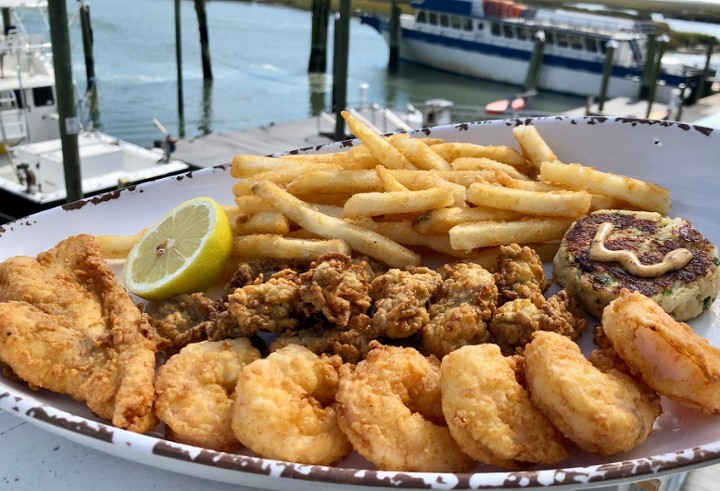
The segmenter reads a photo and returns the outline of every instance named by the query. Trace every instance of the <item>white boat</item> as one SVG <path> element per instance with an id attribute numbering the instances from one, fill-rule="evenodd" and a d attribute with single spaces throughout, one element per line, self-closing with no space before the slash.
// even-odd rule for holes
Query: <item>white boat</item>
<path id="1" fill-rule="evenodd" d="M 638 97 L 648 54 L 648 40 L 657 35 L 658 25 L 649 21 L 641 21 L 561 10 L 533 9 L 510 0 L 418 0 L 410 2 L 415 14 L 401 14 L 400 19 L 398 46 L 400 59 L 459 74 L 521 86 L 525 85 L 533 65 L 533 53 L 538 44 L 542 45 L 541 60 L 536 70 L 534 88 L 584 96 L 597 96 L 601 90 L 608 43 L 613 40 L 612 65 L 606 92 L 607 97 Z M 676 66 L 661 66 L 655 95 L 658 100 L 669 100 L 671 89 L 683 83 L 696 87 L 702 76 L 701 69 Z M 369 14 L 363 14 L 361 21 L 377 30 L 390 41 L 390 20 Z M 536 42 L 539 36 L 545 38 L 543 43 Z"/>
<path id="2" fill-rule="evenodd" d="M 0 0 L 0 9 L 10 9 L 13 24 L 4 27 L 5 34 L 0 34 L 0 141 L 2 148 L 0 155 L 0 223 L 21 217 L 66 202 L 67 198 L 56 101 L 55 76 L 52 61 L 52 50 L 45 33 L 29 33 L 27 29 L 29 15 L 41 16 L 41 20 L 34 19 L 36 25 L 47 26 L 46 2 L 22 0 Z M 82 195 L 88 196 L 140 182 L 190 170 L 189 164 L 170 157 L 169 149 L 149 149 L 123 141 L 96 130 L 81 128 L 78 134 Z"/>

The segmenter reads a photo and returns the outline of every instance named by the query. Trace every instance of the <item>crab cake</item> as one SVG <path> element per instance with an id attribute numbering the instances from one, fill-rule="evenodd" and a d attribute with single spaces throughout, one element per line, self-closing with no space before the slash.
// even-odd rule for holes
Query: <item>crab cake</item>
<path id="1" fill-rule="evenodd" d="M 623 288 L 639 292 L 651 298 L 678 321 L 688 320 L 708 309 L 720 290 L 720 261 L 717 248 L 685 219 L 665 217 L 655 212 L 616 210 L 600 210 L 589 214 L 575 222 L 567 232 L 554 259 L 554 276 L 556 281 L 568 291 L 581 299 L 589 313 L 599 318 L 605 306 L 618 296 Z"/>

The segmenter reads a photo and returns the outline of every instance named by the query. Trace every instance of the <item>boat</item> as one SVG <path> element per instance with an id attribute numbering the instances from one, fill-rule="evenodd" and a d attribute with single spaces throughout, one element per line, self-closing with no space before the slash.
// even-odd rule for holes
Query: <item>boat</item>
<path id="1" fill-rule="evenodd" d="M 52 62 L 52 49 L 47 33 L 29 33 L 28 25 L 47 26 L 47 2 L 22 0 L 0 0 L 0 10 L 8 9 L 12 23 L 4 26 L 4 32 L 0 36 L 0 224 L 67 202 L 67 197 L 55 86 L 55 75 Z M 147 148 L 124 141 L 93 128 L 80 113 L 77 126 L 81 182 L 83 196 L 90 196 L 148 180 L 191 170 L 191 165 L 171 157 L 173 137 L 166 135 L 159 148 Z M 40 17 L 39 21 L 31 16 Z"/>
<path id="2" fill-rule="evenodd" d="M 656 65 L 647 61 L 659 51 L 657 37 L 659 26 L 651 21 L 634 20 L 558 9 L 530 8 L 513 0 L 412 0 L 413 14 L 400 14 L 397 46 L 400 59 L 463 75 L 510 84 L 528 89 L 538 89 L 582 96 L 597 96 L 601 91 L 607 55 L 611 52 L 612 64 L 607 81 L 605 97 L 647 97 L 647 83 L 642 83 L 644 74 L 654 71 L 645 69 Z M 692 67 L 662 65 L 659 71 L 654 96 L 659 100 L 669 100 L 672 89 L 682 84 L 695 88 L 702 81 L 702 70 Z M 372 14 L 361 14 L 361 22 L 372 27 L 385 36 L 386 40 L 394 45 L 390 35 L 391 20 Z"/>

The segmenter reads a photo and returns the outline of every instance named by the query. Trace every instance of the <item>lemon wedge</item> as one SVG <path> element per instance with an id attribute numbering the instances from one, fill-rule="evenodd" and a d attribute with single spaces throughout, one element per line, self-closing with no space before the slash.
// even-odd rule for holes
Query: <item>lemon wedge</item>
<path id="1" fill-rule="evenodd" d="M 177 294 L 204 291 L 215 282 L 231 252 L 232 242 L 232 232 L 228 217 L 219 205 L 211 198 L 199 197 L 182 203 L 170 211 L 148 230 L 129 252 L 122 274 L 123 283 L 129 291 L 147 300 L 161 300 Z"/>

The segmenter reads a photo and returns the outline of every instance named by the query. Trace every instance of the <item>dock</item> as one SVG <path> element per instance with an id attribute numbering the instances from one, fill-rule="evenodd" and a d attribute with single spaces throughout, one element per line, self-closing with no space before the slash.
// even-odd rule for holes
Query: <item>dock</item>
<path id="1" fill-rule="evenodd" d="M 334 127 L 327 114 L 299 120 L 271 123 L 263 126 L 230 132 L 212 134 L 179 140 L 174 157 L 198 167 L 210 167 L 229 163 L 236 154 L 266 155 L 329 143 L 333 141 L 331 137 Z M 683 106 L 680 121 L 690 123 L 720 128 L 720 93 L 700 99 L 691 106 Z M 605 102 L 602 114 L 621 117 L 644 118 L 647 111 L 647 102 L 624 97 L 618 97 Z M 677 115 L 677 109 L 656 101 L 652 106 L 651 118 L 675 120 Z M 561 114 L 576 116 L 599 113 L 595 104 L 569 110 Z M 383 133 L 398 130 L 384 125 L 377 125 Z M 412 127 L 419 129 L 422 124 L 417 124 Z M 509 113 L 507 117 L 514 117 Z"/>

